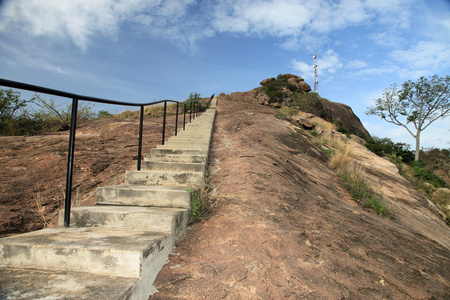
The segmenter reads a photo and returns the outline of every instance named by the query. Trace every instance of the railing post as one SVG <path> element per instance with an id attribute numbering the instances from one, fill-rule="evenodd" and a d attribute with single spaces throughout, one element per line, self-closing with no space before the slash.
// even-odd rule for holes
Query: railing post
<path id="1" fill-rule="evenodd" d="M 143 122 L 144 110 L 144 106 L 141 106 L 140 109 L 140 114 L 139 133 L 139 139 L 138 154 L 137 171 L 140 171 L 141 167 L 141 162 L 142 148 L 143 130 Z"/>
<path id="2" fill-rule="evenodd" d="M 64 226 L 69 229 L 70 225 L 71 200 L 72 180 L 73 171 L 74 151 L 75 143 L 76 123 L 77 119 L 78 99 L 73 97 L 72 105 L 72 109 L 70 131 L 69 143 L 68 156 L 68 161 L 66 181 L 66 196 L 65 200 L 64 221 Z"/>
<path id="3" fill-rule="evenodd" d="M 185 102 L 184 105 L 184 110 L 183 125 L 183 130 L 185 130 L 186 118 L 186 112 L 187 106 Z"/>
<path id="4" fill-rule="evenodd" d="M 162 141 L 162 145 L 164 145 L 165 139 L 165 129 L 166 117 L 167 105 L 167 101 L 164 101 L 164 109 L 163 124 Z"/>
<path id="5" fill-rule="evenodd" d="M 190 110 L 189 117 L 189 123 L 191 123 L 192 113 L 192 102 L 190 102 L 189 107 L 190 107 L 189 110 Z"/>
<path id="6" fill-rule="evenodd" d="M 176 114 L 175 129 L 175 136 L 177 136 L 178 124 L 178 116 L 179 104 L 177 101 L 176 106 Z"/>

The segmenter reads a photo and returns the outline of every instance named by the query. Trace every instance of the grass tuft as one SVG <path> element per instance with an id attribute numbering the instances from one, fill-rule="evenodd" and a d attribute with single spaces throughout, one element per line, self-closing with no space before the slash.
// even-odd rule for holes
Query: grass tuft
<path id="1" fill-rule="evenodd" d="M 217 203 L 217 197 L 213 196 L 211 191 L 211 187 L 205 183 L 203 185 L 196 187 L 189 187 L 188 190 L 191 196 L 191 209 L 189 215 L 189 224 L 195 223 L 205 218 L 208 212 L 210 212 Z"/>
<path id="2" fill-rule="evenodd" d="M 327 145 L 328 151 L 326 152 L 332 156 L 329 162 L 330 168 L 334 169 L 354 200 L 360 203 L 365 207 L 371 209 L 379 215 L 385 217 L 392 218 L 394 214 L 385 203 L 382 194 L 377 194 L 368 184 L 364 177 L 364 174 L 360 167 L 355 165 L 354 161 L 350 156 L 352 147 L 351 144 L 335 135 L 331 134 L 330 131 L 326 131 L 322 134 L 313 138 L 313 143 L 319 146 L 323 145 Z"/>
<path id="3" fill-rule="evenodd" d="M 360 203 L 365 207 L 371 209 L 381 216 L 391 218 L 393 217 L 393 214 L 388 207 L 385 202 L 382 194 L 378 194 L 374 192 L 372 188 L 367 184 L 364 178 L 362 170 L 358 167 L 352 163 L 340 166 L 337 168 L 337 172 L 340 178 L 348 190 L 353 199 Z"/>

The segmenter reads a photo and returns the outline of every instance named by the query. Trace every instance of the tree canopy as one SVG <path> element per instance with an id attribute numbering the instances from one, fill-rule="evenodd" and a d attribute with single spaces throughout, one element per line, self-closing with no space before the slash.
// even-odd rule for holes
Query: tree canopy
<path id="1" fill-rule="evenodd" d="M 416 151 L 415 160 L 419 160 L 420 142 L 420 133 L 435 121 L 441 118 L 444 118 L 450 115 L 450 76 L 441 77 L 434 75 L 429 78 L 421 77 L 415 82 L 410 80 L 402 84 L 400 89 L 395 83 L 383 91 L 382 97 L 375 100 L 375 106 L 369 107 L 365 114 L 378 116 L 387 122 L 404 127 L 416 140 Z"/>

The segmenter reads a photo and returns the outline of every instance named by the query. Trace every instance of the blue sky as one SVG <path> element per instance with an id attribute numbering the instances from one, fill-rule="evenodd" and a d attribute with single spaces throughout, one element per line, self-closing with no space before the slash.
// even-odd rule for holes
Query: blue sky
<path id="1" fill-rule="evenodd" d="M 450 0 L 224 0 L 220 1 L 170 0 L 4 0 L 0 1 L 0 78 L 15 80 L 81 94 L 124 101 L 146 102 L 163 99 L 184 100 L 194 91 L 205 97 L 215 94 L 250 90 L 259 86 L 260 80 L 290 72 L 302 77 L 313 87 L 314 78 L 313 55 L 318 54 L 319 93 L 322 97 L 351 106 L 371 134 L 414 145 L 414 140 L 404 129 L 363 114 L 389 85 L 436 74 L 440 76 L 450 75 Z M 450 118 L 437 122 L 422 133 L 422 147 L 450 148 Z M 106 108 L 115 113 L 119 108 Z"/>

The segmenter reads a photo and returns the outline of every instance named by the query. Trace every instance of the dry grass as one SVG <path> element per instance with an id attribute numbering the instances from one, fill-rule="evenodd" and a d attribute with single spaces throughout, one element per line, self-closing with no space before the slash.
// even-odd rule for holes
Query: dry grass
<path id="1" fill-rule="evenodd" d="M 365 207 L 371 209 L 381 216 L 388 217 L 393 217 L 393 214 L 387 206 L 381 194 L 377 194 L 368 184 L 364 176 L 364 172 L 355 162 L 353 158 L 351 158 L 352 144 L 348 142 L 347 138 L 342 138 L 341 134 L 333 134 L 331 130 L 326 130 L 312 139 L 313 143 L 323 148 L 323 145 L 332 150 L 331 158 L 329 162 L 330 168 L 334 169 L 342 182 L 344 184 L 354 200 L 360 203 Z"/>
<path id="2" fill-rule="evenodd" d="M 36 211 L 43 223 L 45 229 L 48 226 L 49 222 L 49 221 L 46 216 L 46 212 L 44 207 L 42 205 L 42 199 L 41 197 L 39 187 L 36 195 L 35 202 L 37 209 Z"/>
<path id="3" fill-rule="evenodd" d="M 342 168 L 348 166 L 353 163 L 352 162 L 352 158 L 350 156 L 350 147 L 348 146 L 344 146 L 344 147 L 335 152 L 332 156 L 330 160 L 329 165 L 332 169 L 337 169 Z"/>
<path id="4" fill-rule="evenodd" d="M 212 186 L 205 182 L 198 186 L 189 186 L 188 191 L 191 195 L 191 203 L 190 216 L 189 223 L 191 224 L 201 220 L 205 218 L 208 213 L 212 210 L 217 203 L 218 199 L 211 191 L 211 187 Z"/>
<path id="5" fill-rule="evenodd" d="M 306 118 L 312 123 L 315 125 L 324 129 L 331 130 L 337 130 L 337 126 L 334 124 L 324 120 L 312 114 L 307 113 L 302 111 L 299 111 L 298 114 L 301 117 Z"/>

